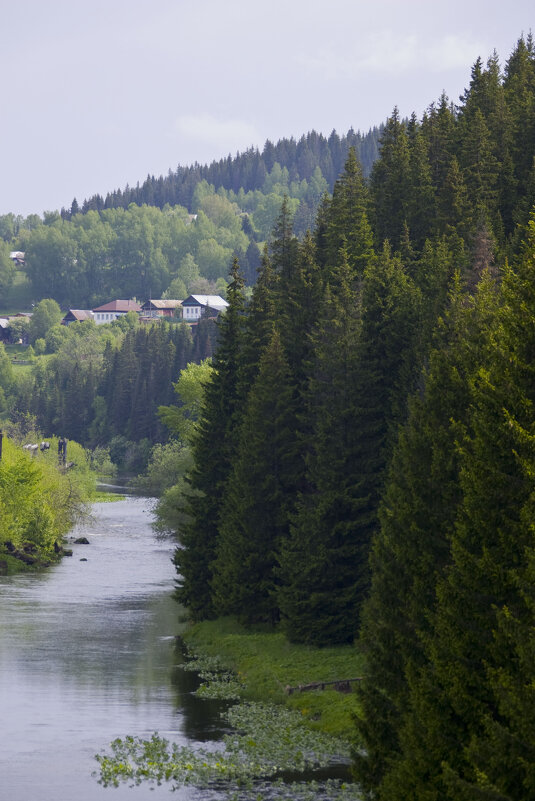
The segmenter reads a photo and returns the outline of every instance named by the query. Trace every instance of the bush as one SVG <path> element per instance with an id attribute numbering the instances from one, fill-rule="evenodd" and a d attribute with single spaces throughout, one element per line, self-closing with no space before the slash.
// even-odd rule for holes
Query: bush
<path id="1" fill-rule="evenodd" d="M 42 452 L 38 450 L 31 455 L 5 437 L 3 443 L 2 459 L 0 465 L 0 547 L 8 540 L 17 548 L 30 541 L 40 552 L 52 553 L 55 541 L 63 536 L 85 511 L 85 505 L 94 490 L 95 480 L 91 473 L 85 452 L 81 446 L 74 442 L 68 444 L 69 458 L 74 464 L 69 470 L 59 469 L 57 455 L 57 438 L 50 440 L 50 449 Z"/>

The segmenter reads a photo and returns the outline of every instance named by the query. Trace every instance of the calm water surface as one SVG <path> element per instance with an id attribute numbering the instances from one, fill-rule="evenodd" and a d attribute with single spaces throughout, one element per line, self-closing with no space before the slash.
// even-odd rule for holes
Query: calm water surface
<path id="1" fill-rule="evenodd" d="M 219 738 L 216 711 L 191 696 L 196 677 L 175 668 L 180 658 L 174 639 L 179 630 L 178 607 L 171 597 L 175 573 L 171 562 L 173 542 L 155 537 L 151 527 L 151 499 L 131 497 L 123 501 L 94 504 L 92 521 L 76 528 L 69 539 L 86 535 L 90 545 L 72 545 L 74 555 L 40 574 L 0 577 L 0 801 L 119 801 L 152 798 L 191 799 L 200 795 L 189 788 L 171 794 L 169 788 L 101 788 L 92 774 L 98 767 L 93 754 L 106 750 L 113 739 L 128 734 L 148 737 L 154 731 L 183 744 Z"/>

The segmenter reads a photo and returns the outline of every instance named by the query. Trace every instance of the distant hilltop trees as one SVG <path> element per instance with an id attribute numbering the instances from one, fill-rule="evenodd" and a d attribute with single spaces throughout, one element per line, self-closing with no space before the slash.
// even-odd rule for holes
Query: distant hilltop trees
<path id="1" fill-rule="evenodd" d="M 263 191 L 266 179 L 277 163 L 282 170 L 287 169 L 289 182 L 311 181 L 318 167 L 326 183 L 326 189 L 331 192 L 337 178 L 342 171 L 350 149 L 354 147 L 365 176 L 369 175 L 379 152 L 379 141 L 384 125 L 372 127 L 365 135 L 350 128 L 346 135 L 339 136 L 335 130 L 327 137 L 313 130 L 297 140 L 293 137 L 280 139 L 276 144 L 267 139 L 261 152 L 258 148 L 250 148 L 234 157 L 228 156 L 208 165 L 178 166 L 174 172 L 170 170 L 167 176 L 156 177 L 149 175 L 142 184 L 112 191 L 105 198 L 97 194 L 84 201 L 81 206 L 74 199 L 70 209 L 62 209 L 61 214 L 65 219 L 80 212 L 120 207 L 127 208 L 130 203 L 141 205 L 145 204 L 162 208 L 167 204 L 184 206 L 192 210 L 196 186 L 202 181 L 234 193 L 258 191 Z"/>

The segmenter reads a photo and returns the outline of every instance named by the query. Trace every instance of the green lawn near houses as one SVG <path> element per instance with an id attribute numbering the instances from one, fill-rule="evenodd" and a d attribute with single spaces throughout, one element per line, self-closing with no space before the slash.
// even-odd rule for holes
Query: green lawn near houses
<path id="1" fill-rule="evenodd" d="M 33 299 L 32 293 L 33 291 L 25 273 L 23 270 L 17 270 L 14 279 L 13 283 L 3 303 L 0 304 L 0 317 L 12 315 L 22 311 L 31 311 Z"/>

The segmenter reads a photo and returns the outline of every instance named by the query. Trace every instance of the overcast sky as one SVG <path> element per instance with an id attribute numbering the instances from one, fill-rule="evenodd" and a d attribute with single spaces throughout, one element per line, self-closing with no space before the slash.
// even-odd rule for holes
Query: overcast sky
<path id="1" fill-rule="evenodd" d="M 469 82 L 471 66 L 480 55 L 485 61 L 495 48 L 504 64 L 521 34 L 535 28 L 534 0 L 403 0 L 161 0 L 0 0 L 0 57 L 2 97 L 0 213 L 28 214 L 69 207 L 72 201 L 142 182 L 148 173 L 158 175 L 196 161 L 202 163 L 293 134 L 295 138 L 312 129 L 328 134 L 335 128 L 341 134 L 351 127 L 364 131 L 387 118 L 396 104 L 402 115 L 421 114 L 444 90 L 455 103 Z"/>

